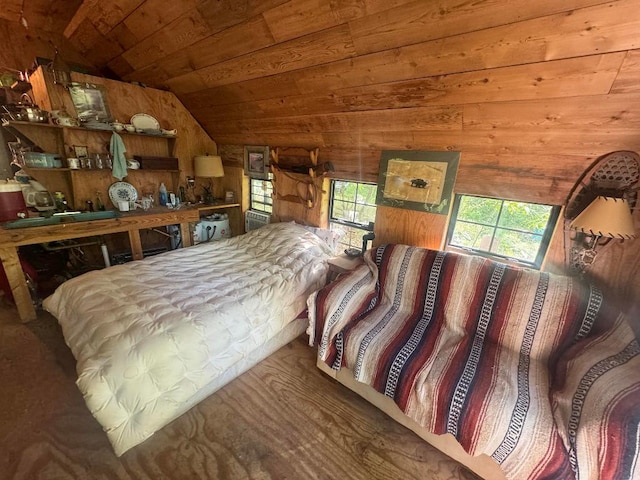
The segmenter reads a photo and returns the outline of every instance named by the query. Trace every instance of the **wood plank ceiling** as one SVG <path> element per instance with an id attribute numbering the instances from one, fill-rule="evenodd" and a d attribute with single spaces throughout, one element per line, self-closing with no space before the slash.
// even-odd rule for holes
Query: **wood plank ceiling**
<path id="1" fill-rule="evenodd" d="M 57 2 L 50 0 L 7 0 L 12 18 L 21 6 L 30 24 L 62 32 L 90 63 L 118 78 L 172 90 L 220 145 L 258 144 L 320 147 L 325 159 L 333 159 L 343 177 L 376 179 L 380 149 L 450 149 L 464 152 L 457 185 L 462 191 L 561 202 L 575 179 L 596 156 L 618 149 L 640 150 L 640 116 L 637 108 L 640 97 L 640 0 L 535 0 L 218 0 L 93 0 Z"/>

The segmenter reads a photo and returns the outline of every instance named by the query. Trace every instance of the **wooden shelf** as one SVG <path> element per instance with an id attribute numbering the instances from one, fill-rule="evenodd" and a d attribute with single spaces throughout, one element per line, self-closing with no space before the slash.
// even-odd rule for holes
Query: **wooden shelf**
<path id="1" fill-rule="evenodd" d="M 107 134 L 117 133 L 120 135 L 128 135 L 148 137 L 154 137 L 166 139 L 176 139 L 178 135 L 151 134 L 140 132 L 129 132 L 125 130 L 118 132 L 114 130 L 100 129 L 93 129 L 80 126 L 62 126 L 49 123 L 32 122 L 24 121 L 2 121 L 2 127 L 20 127 L 24 126 L 31 127 L 48 128 L 66 130 L 75 130 L 94 133 L 109 133 Z"/>
<path id="2" fill-rule="evenodd" d="M 59 154 L 63 158 L 67 155 L 71 147 L 79 145 L 86 146 L 91 158 L 95 152 L 103 153 L 109 149 L 109 140 L 113 131 L 71 126 L 61 126 L 48 123 L 4 121 L 1 126 L 31 148 Z M 50 191 L 61 191 L 73 208 L 82 208 L 87 200 L 94 200 L 98 192 L 106 198 L 109 186 L 113 183 L 112 170 L 107 168 L 82 169 L 29 167 L 24 166 L 25 171 L 34 177 Z M 170 156 L 174 153 L 176 136 L 158 135 L 122 131 L 122 137 L 129 156 L 144 154 L 159 156 Z M 169 169 L 129 169 L 126 173 L 127 181 L 141 192 L 155 192 L 160 184 L 164 183 L 170 191 L 177 192 L 179 188 L 180 170 L 176 168 Z"/>

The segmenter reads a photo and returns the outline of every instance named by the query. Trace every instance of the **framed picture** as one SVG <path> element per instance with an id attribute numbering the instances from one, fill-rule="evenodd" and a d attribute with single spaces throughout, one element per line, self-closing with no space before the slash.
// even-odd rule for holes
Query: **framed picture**
<path id="1" fill-rule="evenodd" d="M 110 123 L 112 120 L 107 104 L 105 92 L 103 87 L 99 85 L 73 83 L 69 89 L 70 94 L 77 113 L 78 118 L 82 123 L 92 121 L 106 123 Z"/>
<path id="2" fill-rule="evenodd" d="M 269 178 L 269 146 L 250 146 L 244 145 L 244 171 L 246 175 L 252 178 L 265 179 Z"/>
<path id="3" fill-rule="evenodd" d="M 410 209 L 445 215 L 449 212 L 460 156 L 459 152 L 419 151 L 383 151 L 381 157 L 376 204 L 387 206 Z"/>
<path id="4" fill-rule="evenodd" d="M 82 158 L 87 158 L 88 156 L 88 146 L 74 145 L 73 146 L 74 157 L 79 159 Z"/>

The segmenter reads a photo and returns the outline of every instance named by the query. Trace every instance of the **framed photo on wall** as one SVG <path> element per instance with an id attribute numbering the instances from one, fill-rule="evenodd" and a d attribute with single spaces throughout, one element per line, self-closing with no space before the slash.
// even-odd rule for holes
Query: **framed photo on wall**
<path id="1" fill-rule="evenodd" d="M 269 168 L 269 146 L 258 146 L 244 145 L 244 171 L 246 175 L 252 178 L 264 179 L 265 180 L 269 178 L 270 169 Z"/>
<path id="2" fill-rule="evenodd" d="M 460 152 L 427 151 L 382 151 L 381 158 L 376 203 L 379 205 L 410 209 L 445 215 L 449 213 L 460 156 Z"/>
<path id="3" fill-rule="evenodd" d="M 108 123 L 112 121 L 106 98 L 104 88 L 100 85 L 73 83 L 69 90 L 71 98 L 77 113 L 78 118 L 82 123 L 89 122 L 99 122 Z"/>

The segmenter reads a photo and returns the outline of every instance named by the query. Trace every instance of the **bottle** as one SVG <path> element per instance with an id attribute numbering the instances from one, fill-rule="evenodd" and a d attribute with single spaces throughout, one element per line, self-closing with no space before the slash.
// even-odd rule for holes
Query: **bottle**
<path id="1" fill-rule="evenodd" d="M 100 192 L 96 192 L 96 206 L 98 211 L 104 211 L 105 209 L 105 207 L 101 197 L 101 193 Z"/>
<path id="2" fill-rule="evenodd" d="M 166 187 L 162 182 L 159 188 L 159 204 L 162 206 L 166 206 L 168 201 L 168 193 Z"/>

